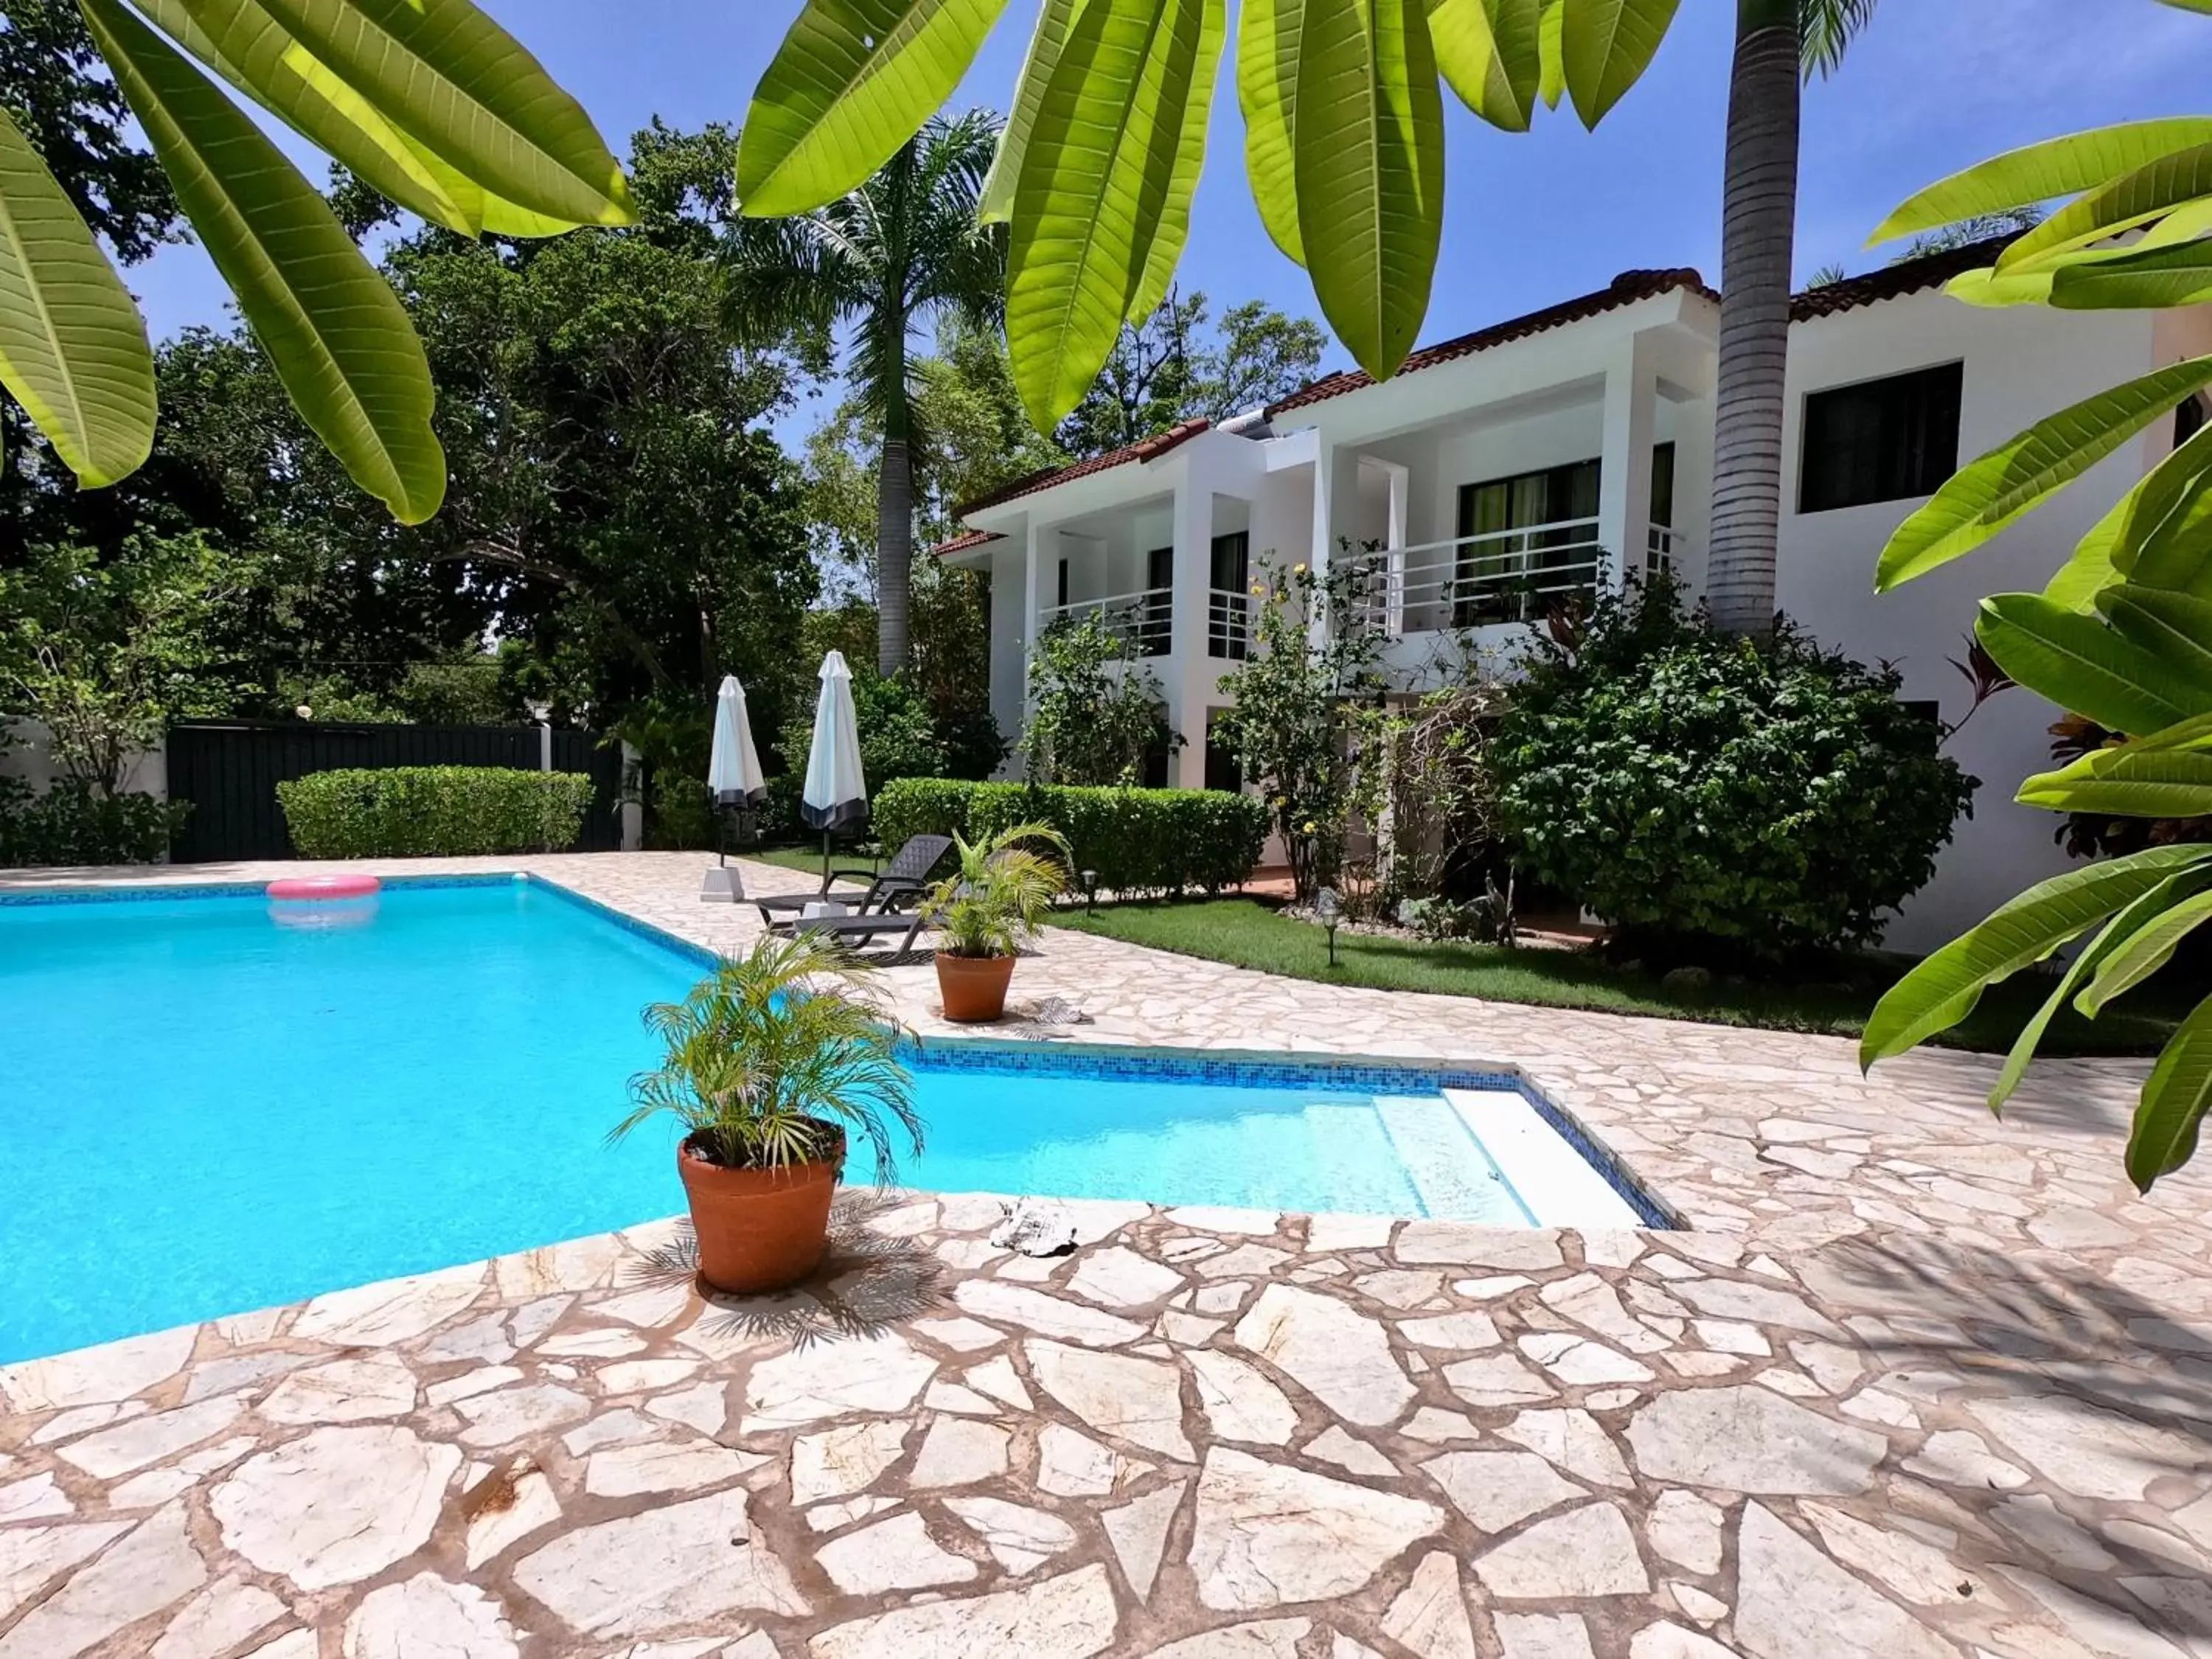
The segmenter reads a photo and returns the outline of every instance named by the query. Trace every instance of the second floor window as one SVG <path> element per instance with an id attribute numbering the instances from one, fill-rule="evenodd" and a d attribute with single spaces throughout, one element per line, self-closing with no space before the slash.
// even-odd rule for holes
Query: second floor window
<path id="1" fill-rule="evenodd" d="M 1964 365 L 1956 362 L 1810 394 L 1805 398 L 1798 510 L 1804 514 L 1925 495 L 1938 489 L 1957 468 Z"/>

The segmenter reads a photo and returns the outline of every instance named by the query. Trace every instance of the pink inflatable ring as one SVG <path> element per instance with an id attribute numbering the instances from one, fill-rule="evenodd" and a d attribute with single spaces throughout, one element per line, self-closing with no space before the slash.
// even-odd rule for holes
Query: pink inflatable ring
<path id="1" fill-rule="evenodd" d="M 343 873 L 308 877 L 281 878 L 269 883 L 265 890 L 267 897 L 275 901 L 325 901 L 356 899 L 374 896 L 380 891 L 380 883 L 374 875 Z"/>

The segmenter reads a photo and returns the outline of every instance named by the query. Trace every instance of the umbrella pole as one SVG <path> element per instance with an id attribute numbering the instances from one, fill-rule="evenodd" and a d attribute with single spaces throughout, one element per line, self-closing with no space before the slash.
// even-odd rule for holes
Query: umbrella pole
<path id="1" fill-rule="evenodd" d="M 822 890 L 826 895 L 830 881 L 831 832 L 825 827 L 823 836 L 823 873 Z"/>
<path id="2" fill-rule="evenodd" d="M 718 866 L 726 867 L 727 816 L 726 811 L 718 806 L 715 810 L 717 826 Z"/>

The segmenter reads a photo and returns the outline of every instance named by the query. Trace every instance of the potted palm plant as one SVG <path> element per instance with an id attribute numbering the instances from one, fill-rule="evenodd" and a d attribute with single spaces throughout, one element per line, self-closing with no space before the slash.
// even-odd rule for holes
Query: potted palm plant
<path id="1" fill-rule="evenodd" d="M 956 836 L 957 869 L 933 886 L 923 902 L 922 913 L 939 931 L 939 942 L 935 959 L 945 1018 L 964 1023 L 993 1021 L 1001 1017 L 1017 953 L 1024 942 L 1035 936 L 1065 881 L 1064 867 L 1027 844 L 1042 842 L 1067 856 L 1069 847 L 1060 833 L 1042 822 L 1016 825 L 975 845 Z"/>
<path id="2" fill-rule="evenodd" d="M 791 939 L 763 935 L 744 956 L 724 960 L 680 1002 L 652 1005 L 643 1017 L 665 1049 L 661 1065 L 631 1079 L 632 1112 L 610 1133 L 617 1140 L 665 1112 L 684 1127 L 677 1158 L 697 1240 L 699 1278 L 711 1289 L 748 1295 L 789 1286 L 811 1273 L 824 1255 L 830 1202 L 853 1138 L 867 1142 L 879 1184 L 892 1178 L 895 1139 L 921 1153 L 924 1134 L 897 1047 L 903 1030 L 887 1012 L 868 969 L 834 942 L 805 933 Z"/>

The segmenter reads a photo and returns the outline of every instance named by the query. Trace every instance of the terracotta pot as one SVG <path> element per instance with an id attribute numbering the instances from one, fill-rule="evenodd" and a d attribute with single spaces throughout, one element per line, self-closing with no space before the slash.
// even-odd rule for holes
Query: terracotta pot
<path id="1" fill-rule="evenodd" d="M 994 1021 L 1002 1016 L 1016 958 L 1011 956 L 975 957 L 939 953 L 935 958 L 945 1018 L 963 1023 Z"/>
<path id="2" fill-rule="evenodd" d="M 844 1155 L 842 1133 L 835 1158 L 773 1170 L 725 1168 L 697 1156 L 689 1139 L 678 1150 L 678 1171 L 688 1199 L 697 1242 L 699 1277 L 708 1288 L 734 1294 L 757 1294 L 787 1287 L 805 1279 L 818 1267 L 826 1249 L 828 1216 Z"/>

